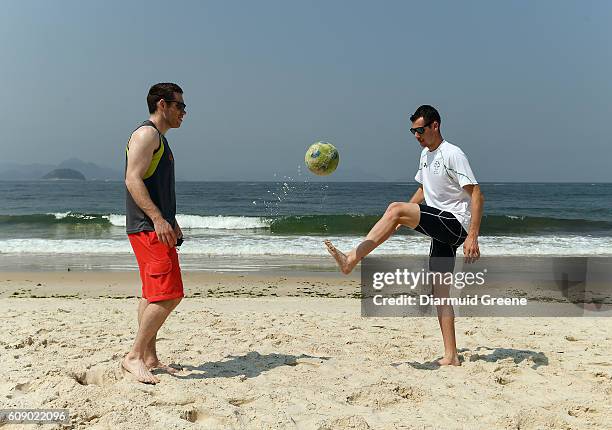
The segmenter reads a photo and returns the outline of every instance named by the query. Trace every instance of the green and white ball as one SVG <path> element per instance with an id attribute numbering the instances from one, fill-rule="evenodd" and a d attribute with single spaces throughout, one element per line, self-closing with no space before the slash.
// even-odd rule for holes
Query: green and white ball
<path id="1" fill-rule="evenodd" d="M 337 149 L 330 143 L 320 141 L 322 142 L 317 142 L 311 145 L 308 149 L 305 156 L 305 164 L 312 173 L 321 176 L 329 175 L 335 171 L 339 162 L 339 155 Z"/>

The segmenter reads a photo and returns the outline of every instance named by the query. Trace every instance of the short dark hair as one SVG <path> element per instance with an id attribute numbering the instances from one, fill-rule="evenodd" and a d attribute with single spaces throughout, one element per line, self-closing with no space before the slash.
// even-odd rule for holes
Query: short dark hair
<path id="1" fill-rule="evenodd" d="M 411 122 L 415 121 L 422 116 L 426 124 L 436 121 L 441 125 L 441 120 L 439 112 L 432 106 L 428 105 L 421 105 L 410 118 Z"/>
<path id="2" fill-rule="evenodd" d="M 177 84 L 171 83 L 157 83 L 151 87 L 147 96 L 147 103 L 150 114 L 154 113 L 157 109 L 157 104 L 161 99 L 168 100 L 172 100 L 174 97 L 174 93 L 178 93 L 183 94 L 183 90 Z"/>

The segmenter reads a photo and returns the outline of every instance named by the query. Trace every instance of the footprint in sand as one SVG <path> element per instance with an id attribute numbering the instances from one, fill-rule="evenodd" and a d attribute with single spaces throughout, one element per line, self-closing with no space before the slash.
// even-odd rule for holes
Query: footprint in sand
<path id="1" fill-rule="evenodd" d="M 574 406 L 569 408 L 567 411 L 568 415 L 572 416 L 573 417 L 580 417 L 597 412 L 598 411 L 594 408 L 589 406 L 577 405 L 579 406 Z"/>
<path id="2" fill-rule="evenodd" d="M 123 376 L 118 368 L 106 366 L 99 366 L 89 369 L 69 372 L 69 374 L 75 381 L 81 385 L 96 385 L 101 387 L 111 385 L 117 383 Z"/>
<path id="3" fill-rule="evenodd" d="M 190 407 L 181 411 L 179 417 L 180 418 L 189 422 L 194 423 L 197 421 L 198 417 L 198 409 L 194 407 Z"/>
<path id="4" fill-rule="evenodd" d="M 194 406 L 190 406 L 181 411 L 179 417 L 184 420 L 189 422 L 198 424 L 201 428 L 212 428 L 216 429 L 227 428 L 237 428 L 237 426 L 241 424 L 236 416 L 231 416 L 227 417 L 210 414 L 210 410 L 205 410 L 202 408 L 198 408 Z"/>
<path id="5" fill-rule="evenodd" d="M 400 402 L 404 400 L 418 401 L 423 397 L 424 393 L 417 388 L 405 385 L 382 382 L 363 387 L 349 395 L 346 399 L 348 404 L 360 406 L 371 407 L 379 410 Z"/>
<path id="6" fill-rule="evenodd" d="M 27 382 L 23 383 L 19 383 L 17 384 L 11 389 L 11 393 L 6 396 L 6 397 L 10 399 L 23 396 L 29 392 L 31 387 L 31 382 Z"/>
<path id="7" fill-rule="evenodd" d="M 228 404 L 229 403 L 234 406 L 239 407 L 240 407 L 253 402 L 258 398 L 256 397 L 252 397 L 250 398 L 232 398 L 228 400 Z"/>
<path id="8" fill-rule="evenodd" d="M 352 416 L 347 416 L 328 419 L 322 422 L 317 426 L 317 430 L 340 430 L 344 429 L 359 430 L 367 430 L 371 428 L 367 422 L 362 416 L 358 415 L 350 415 Z"/>

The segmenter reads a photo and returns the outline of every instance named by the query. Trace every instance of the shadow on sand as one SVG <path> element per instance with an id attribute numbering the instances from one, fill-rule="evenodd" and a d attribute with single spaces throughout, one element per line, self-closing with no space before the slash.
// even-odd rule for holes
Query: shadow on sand
<path id="1" fill-rule="evenodd" d="M 318 367 L 324 359 L 329 361 L 330 357 L 321 357 L 311 356 L 303 354 L 299 356 L 273 353 L 271 354 L 262 355 L 257 352 L 250 352 L 245 355 L 239 356 L 227 356 L 225 360 L 221 361 L 204 363 L 198 366 L 185 365 L 181 365 L 182 369 L 191 372 L 189 375 L 173 375 L 179 379 L 196 379 L 217 378 L 222 377 L 229 378 L 239 376 L 250 378 L 256 377 L 265 372 L 277 367 L 284 366 L 289 366 L 306 365 Z"/>
<path id="2" fill-rule="evenodd" d="M 542 366 L 547 366 L 549 363 L 548 357 L 543 353 L 530 350 L 523 350 L 507 348 L 493 348 L 479 346 L 474 351 L 467 348 L 459 349 L 459 358 L 461 363 L 467 361 L 471 362 L 480 361 L 484 361 L 492 363 L 502 361 L 511 358 L 516 365 L 526 360 L 533 362 L 532 369 L 536 369 Z M 407 362 L 391 363 L 394 368 L 406 364 L 418 370 L 436 370 L 441 367 L 436 360 L 421 363 L 419 362 Z M 472 354 L 465 354 L 466 352 Z"/>

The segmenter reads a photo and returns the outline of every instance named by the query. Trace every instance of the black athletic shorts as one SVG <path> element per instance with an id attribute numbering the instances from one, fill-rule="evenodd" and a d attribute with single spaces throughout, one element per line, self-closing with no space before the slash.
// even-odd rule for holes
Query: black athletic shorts
<path id="1" fill-rule="evenodd" d="M 452 213 L 429 206 L 420 203 L 420 221 L 415 230 L 432 238 L 431 239 L 429 266 L 429 271 L 442 272 L 453 272 L 455 264 L 456 249 L 463 243 L 467 236 L 467 233 L 461 224 Z"/>

